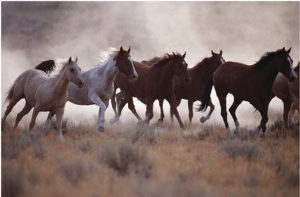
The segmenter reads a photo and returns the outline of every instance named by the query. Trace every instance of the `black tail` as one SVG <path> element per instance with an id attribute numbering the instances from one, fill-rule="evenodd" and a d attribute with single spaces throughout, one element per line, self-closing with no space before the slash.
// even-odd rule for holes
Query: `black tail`
<path id="1" fill-rule="evenodd" d="M 201 104 L 198 109 L 195 110 L 199 111 L 206 111 L 207 108 L 209 104 L 211 91 L 212 91 L 213 81 L 213 75 L 212 75 L 206 84 L 202 93 L 202 97 Z"/>
<path id="2" fill-rule="evenodd" d="M 40 63 L 40 64 L 35 67 L 35 69 L 44 71 L 45 73 L 49 74 L 55 70 L 56 66 L 56 65 L 54 60 L 47 60 Z"/>

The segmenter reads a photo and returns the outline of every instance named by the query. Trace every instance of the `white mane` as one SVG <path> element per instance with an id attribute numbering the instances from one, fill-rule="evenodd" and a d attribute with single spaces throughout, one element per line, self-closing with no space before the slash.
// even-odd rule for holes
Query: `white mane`
<path id="1" fill-rule="evenodd" d="M 102 64 L 110 58 L 115 56 L 116 54 L 117 56 L 118 49 L 114 48 L 115 47 L 111 47 L 106 50 L 100 52 L 99 55 L 100 57 L 98 59 L 100 64 Z"/>

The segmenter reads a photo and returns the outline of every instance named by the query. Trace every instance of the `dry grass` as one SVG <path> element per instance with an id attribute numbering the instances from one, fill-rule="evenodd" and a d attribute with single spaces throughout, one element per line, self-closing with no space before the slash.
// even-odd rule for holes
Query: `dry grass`
<path id="1" fill-rule="evenodd" d="M 269 128 L 266 134 L 266 138 L 263 142 L 259 137 L 251 139 L 247 138 L 247 129 L 243 129 L 242 137 L 233 139 L 226 139 L 225 131 L 222 125 L 203 125 L 196 123 L 187 126 L 186 135 L 178 128 L 177 124 L 172 125 L 168 123 L 159 126 L 139 127 L 133 122 L 110 126 L 108 125 L 105 134 L 98 134 L 94 125 L 75 124 L 69 121 L 65 122 L 65 142 L 59 142 L 57 132 L 52 128 L 47 131 L 42 131 L 39 127 L 32 132 L 20 127 L 15 133 L 11 129 L 9 120 L 7 128 L 2 132 L 2 196 L 58 196 L 62 197 L 75 196 L 95 197 L 106 196 L 150 197 L 213 196 L 217 197 L 242 196 L 290 196 L 299 196 L 299 145 L 298 136 L 291 130 L 285 130 L 285 137 L 279 136 Z M 132 138 L 139 128 L 146 130 L 136 143 L 132 145 Z"/>

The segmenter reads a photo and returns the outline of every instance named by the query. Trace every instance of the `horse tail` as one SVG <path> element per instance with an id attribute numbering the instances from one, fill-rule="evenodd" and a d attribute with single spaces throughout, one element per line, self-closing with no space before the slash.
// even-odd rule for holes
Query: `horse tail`
<path id="1" fill-rule="evenodd" d="M 207 108 L 209 104 L 210 100 L 210 95 L 212 90 L 213 82 L 213 74 L 209 79 L 207 83 L 205 85 L 204 89 L 202 93 L 202 97 L 201 104 L 198 109 L 195 110 L 199 111 L 204 111 L 202 112 L 206 111 Z"/>
<path id="2" fill-rule="evenodd" d="M 40 63 L 40 64 L 35 67 L 35 69 L 44 71 L 46 74 L 50 74 L 51 73 L 55 70 L 56 66 L 56 65 L 54 60 L 47 60 Z"/>
<path id="3" fill-rule="evenodd" d="M 6 97 L 3 104 L 4 104 L 10 101 L 13 97 L 14 89 L 14 85 L 16 84 L 13 84 L 10 88 L 6 95 Z"/>

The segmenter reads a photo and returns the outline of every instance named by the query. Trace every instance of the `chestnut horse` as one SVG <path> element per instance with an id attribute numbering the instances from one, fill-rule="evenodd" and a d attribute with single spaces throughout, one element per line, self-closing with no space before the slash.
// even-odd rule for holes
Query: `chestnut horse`
<path id="1" fill-rule="evenodd" d="M 43 62 L 34 69 L 30 69 L 24 72 L 17 78 L 12 86 L 9 91 L 5 100 L 5 102 L 8 101 L 9 103 L 2 119 L 2 129 L 6 118 L 13 108 L 17 102 L 24 98 L 26 102 L 24 107 L 20 113 L 18 114 L 15 123 L 14 130 L 24 115 L 28 114 L 34 106 L 34 109 L 29 127 L 30 131 L 34 127 L 36 118 L 40 111 L 49 111 L 57 116 L 57 128 L 59 131 L 59 135 L 60 139 L 63 139 L 61 128 L 62 124 L 62 119 L 64 112 L 64 107 L 68 97 L 68 91 L 69 82 L 76 84 L 78 88 L 82 88 L 84 84 L 84 81 L 81 75 L 81 70 L 77 64 L 77 58 L 73 62 L 70 56 L 67 62 L 62 63 L 64 64 L 61 71 L 58 75 L 53 77 L 49 77 L 46 73 L 51 72 L 56 65 L 54 60 L 50 60 Z"/>
<path id="2" fill-rule="evenodd" d="M 121 114 L 122 110 L 126 103 L 128 103 L 129 108 L 135 115 L 139 120 L 141 120 L 140 116 L 136 112 L 133 102 L 132 97 L 144 98 L 147 107 L 146 114 L 146 119 L 143 121 L 148 124 L 153 117 L 153 102 L 157 99 L 167 99 L 181 127 L 181 128 L 185 128 L 178 113 L 176 106 L 176 100 L 173 89 L 172 84 L 172 79 L 174 75 L 177 75 L 187 83 L 191 81 L 190 77 L 187 70 L 187 64 L 184 59 L 186 54 L 182 55 L 173 53 L 173 55 L 166 55 L 163 57 L 156 63 L 152 66 L 147 66 L 143 64 L 138 62 L 134 62 L 136 70 L 139 75 L 138 79 L 135 83 L 131 83 L 125 78 L 123 74 L 118 74 L 115 81 L 116 84 L 126 96 L 122 99 L 116 117 L 110 122 L 113 123 L 118 120 Z"/>
<path id="3" fill-rule="evenodd" d="M 299 112 L 299 62 L 298 61 L 298 65 L 294 69 L 297 75 L 297 79 L 293 82 L 289 82 L 281 73 L 278 74 L 274 82 L 272 90 L 275 95 L 276 96 L 283 101 L 284 109 L 283 117 L 285 124 L 286 127 L 288 127 L 288 117 L 290 110 L 292 106 Z"/>
<path id="4" fill-rule="evenodd" d="M 254 133 L 262 128 L 263 133 L 261 137 L 265 137 L 266 124 L 268 120 L 268 109 L 269 103 L 273 97 L 272 88 L 273 83 L 278 73 L 281 72 L 290 81 L 294 81 L 297 77 L 297 76 L 293 69 L 291 57 L 289 55 L 291 49 L 286 51 L 285 48 L 273 52 L 269 52 L 262 56 L 258 62 L 250 66 L 241 63 L 233 62 L 227 62 L 223 64 L 216 70 L 211 78 L 206 85 L 203 97 L 203 101 L 198 110 L 201 111 L 206 109 L 210 100 L 210 95 L 213 84 L 221 106 L 221 114 L 226 127 L 227 135 L 231 135 L 227 119 L 226 100 L 227 93 L 232 93 L 234 99 L 233 103 L 229 110 L 234 120 L 236 128 L 234 132 L 237 136 L 239 133 L 239 123 L 235 113 L 237 108 L 244 100 L 250 102 L 260 113 L 262 117 L 261 123 L 254 132 Z"/>

